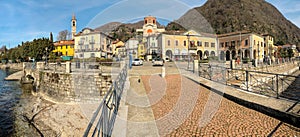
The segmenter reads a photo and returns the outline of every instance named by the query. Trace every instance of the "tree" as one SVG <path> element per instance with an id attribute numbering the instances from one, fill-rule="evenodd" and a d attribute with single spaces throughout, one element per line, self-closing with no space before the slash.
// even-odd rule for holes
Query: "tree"
<path id="1" fill-rule="evenodd" d="M 50 38 L 49 38 L 52 43 L 53 41 L 53 35 L 51 31 L 50 34 Z"/>
<path id="2" fill-rule="evenodd" d="M 71 32 L 70 32 L 67 30 L 62 30 L 64 31 L 60 31 L 57 37 L 58 42 L 59 41 L 64 40 L 70 40 L 71 38 Z"/>

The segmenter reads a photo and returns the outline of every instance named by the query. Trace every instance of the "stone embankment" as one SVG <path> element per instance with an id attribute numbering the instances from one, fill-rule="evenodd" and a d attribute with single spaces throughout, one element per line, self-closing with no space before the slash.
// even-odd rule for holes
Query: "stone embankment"
<path id="1" fill-rule="evenodd" d="M 23 68 L 23 64 L 21 63 L 10 63 L 6 64 L 0 64 L 0 69 L 7 69 L 22 70 Z"/>

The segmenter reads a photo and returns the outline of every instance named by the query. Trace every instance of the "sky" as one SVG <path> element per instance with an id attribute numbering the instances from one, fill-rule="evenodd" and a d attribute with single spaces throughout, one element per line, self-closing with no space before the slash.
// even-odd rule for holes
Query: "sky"
<path id="1" fill-rule="evenodd" d="M 156 16 L 163 25 L 170 21 L 177 19 L 190 9 L 196 7 L 203 5 L 207 0 L 46 0 L 0 0 L 0 17 L 2 17 L 0 23 L 0 46 L 5 45 L 9 48 L 15 47 L 23 41 L 30 41 L 35 38 L 48 37 L 52 31 L 55 40 L 59 32 L 66 29 L 71 31 L 71 19 L 73 14 L 75 14 L 77 19 L 77 32 L 81 31 L 83 28 L 87 27 L 94 28 L 113 21 L 126 22 L 130 22 L 138 20 L 148 15 Z M 300 0 L 265 0 L 275 6 L 285 17 L 299 27 L 300 27 Z"/>

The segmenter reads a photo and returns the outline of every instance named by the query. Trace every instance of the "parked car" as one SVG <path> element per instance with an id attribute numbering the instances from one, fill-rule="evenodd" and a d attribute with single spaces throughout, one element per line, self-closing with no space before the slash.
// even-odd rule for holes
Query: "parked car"
<path id="1" fill-rule="evenodd" d="M 152 65 L 155 66 L 163 66 L 164 64 L 164 60 L 160 58 L 157 58 L 152 60 Z"/>
<path id="2" fill-rule="evenodd" d="M 143 65 L 143 61 L 142 60 L 137 58 L 138 59 L 135 59 L 133 60 L 132 65 L 139 66 L 139 65 Z"/>

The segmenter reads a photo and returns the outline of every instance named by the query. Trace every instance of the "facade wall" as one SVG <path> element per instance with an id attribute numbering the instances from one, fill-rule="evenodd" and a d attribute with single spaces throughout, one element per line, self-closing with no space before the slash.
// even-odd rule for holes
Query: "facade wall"
<path id="1" fill-rule="evenodd" d="M 104 34 L 98 31 L 95 31 L 91 29 L 84 29 L 81 33 L 75 36 L 75 58 L 86 58 L 97 57 L 101 58 L 102 57 L 107 58 L 108 56 L 108 54 L 112 54 L 112 50 L 110 46 L 110 44 L 111 40 Z M 95 55 L 96 56 L 91 56 L 91 55 Z"/>
<path id="2" fill-rule="evenodd" d="M 72 40 L 62 40 L 64 41 L 59 41 L 54 43 L 54 50 L 52 52 L 57 54 L 61 56 L 74 56 L 74 41 Z"/>
<path id="3" fill-rule="evenodd" d="M 125 44 L 127 55 L 131 54 L 133 57 L 134 58 L 138 58 L 138 47 L 139 41 L 136 39 L 131 39 L 129 40 L 128 40 Z"/>
<path id="4" fill-rule="evenodd" d="M 55 46 L 55 49 L 52 51 L 55 53 L 61 53 L 62 56 L 74 56 L 74 45 L 62 45 L 60 46 Z"/>
<path id="5" fill-rule="evenodd" d="M 267 55 L 268 53 L 267 46 L 264 45 L 268 45 L 267 44 L 273 47 L 274 47 L 272 38 L 271 37 L 269 41 L 265 41 L 266 37 L 262 36 L 252 33 L 237 33 L 233 34 L 228 34 L 222 35 L 218 37 L 219 49 L 219 55 L 223 54 L 223 58 L 221 57 L 222 60 L 228 60 L 240 58 L 241 59 L 243 58 L 256 59 L 261 62 L 262 62 L 265 56 L 265 54 Z"/>
<path id="6" fill-rule="evenodd" d="M 199 55 L 199 58 L 203 59 L 205 58 L 204 53 L 209 53 L 205 56 L 207 57 L 211 55 L 211 54 L 217 56 L 217 39 L 212 37 L 207 37 L 199 35 L 200 36 L 190 36 L 188 40 L 188 37 L 184 35 L 174 35 L 163 34 L 159 35 L 159 46 L 162 46 L 163 52 L 162 50 L 162 55 L 164 59 L 169 58 L 177 59 L 181 58 L 181 59 L 188 55 L 189 52 L 192 55 Z M 190 43 L 190 50 L 188 50 L 189 45 Z"/>

